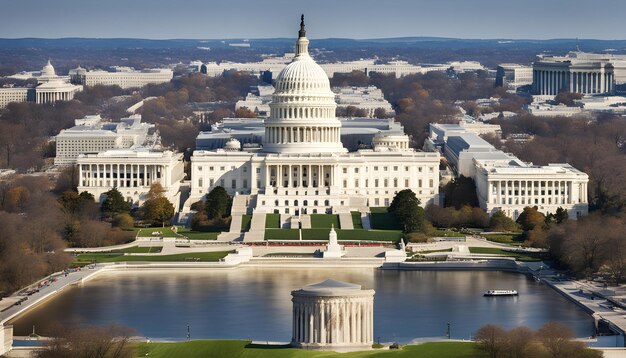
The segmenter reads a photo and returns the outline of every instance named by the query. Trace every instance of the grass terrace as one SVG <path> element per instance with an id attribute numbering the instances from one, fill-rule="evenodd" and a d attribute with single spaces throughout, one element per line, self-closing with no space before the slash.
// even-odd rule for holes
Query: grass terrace
<path id="1" fill-rule="evenodd" d="M 269 214 L 270 213 L 266 214 L 266 220 L 265 227 L 268 228 L 279 229 L 280 227 L 280 214 L 273 214 L 275 213 Z"/>
<path id="2" fill-rule="evenodd" d="M 148 228 L 143 228 L 139 230 L 138 237 L 168 237 L 181 238 L 185 237 L 191 240 L 216 240 L 218 235 L 222 232 L 217 231 L 213 232 L 195 231 L 185 227 L 177 226 L 177 234 L 169 227 L 162 228 L 158 227 Z M 159 234 L 152 235 L 152 233 L 157 233 L 158 232 Z"/>
<path id="3" fill-rule="evenodd" d="M 445 229 L 437 229 L 429 236 L 436 237 L 464 237 L 467 235 L 466 234 L 451 230 Z"/>
<path id="4" fill-rule="evenodd" d="M 249 231 L 250 227 L 250 223 L 251 221 L 252 215 L 248 214 L 245 214 L 243 215 L 242 216 L 241 231 Z"/>
<path id="5" fill-rule="evenodd" d="M 381 230 L 402 230 L 403 227 L 399 221 L 392 214 L 387 212 L 387 207 L 370 207 L 370 213 L 371 223 L 372 229 Z"/>
<path id="6" fill-rule="evenodd" d="M 361 218 L 361 214 L 360 212 L 352 211 L 351 213 L 353 225 L 354 230 L 355 229 L 363 229 Z"/>
<path id="7" fill-rule="evenodd" d="M 397 242 L 403 237 L 403 233 L 399 230 L 365 230 L 361 229 L 349 230 L 336 229 L 339 242 L 340 241 L 360 241 L 380 241 Z M 299 234 L 297 229 L 266 229 L 265 234 L 265 240 L 299 240 Z M 329 229 L 323 228 L 325 229 L 302 229 L 302 240 L 328 240 Z"/>
<path id="8" fill-rule="evenodd" d="M 372 350 L 359 352 L 343 353 L 324 351 L 311 351 L 278 345 L 254 345 L 250 341 L 230 340 L 194 340 L 185 342 L 169 343 L 136 343 L 135 348 L 135 356 L 148 356 L 152 358 L 173 357 L 197 358 L 201 357 L 260 358 L 328 358 L 333 357 L 356 358 L 366 357 L 385 358 L 434 357 L 459 358 L 479 358 L 488 357 L 487 353 L 481 351 L 475 342 L 434 342 L 415 345 L 408 345 L 396 350 Z"/>
<path id="9" fill-rule="evenodd" d="M 311 227 L 314 229 L 322 228 L 326 228 L 330 229 L 332 225 L 336 230 L 340 227 L 339 223 L 339 219 L 338 215 L 332 214 L 310 214 L 311 223 Z"/>
<path id="10" fill-rule="evenodd" d="M 472 247 L 469 247 L 470 253 L 477 254 L 491 254 L 507 256 L 512 257 L 520 261 L 540 261 L 546 256 L 541 253 L 516 252 L 507 251 L 497 248 Z"/>
<path id="11" fill-rule="evenodd" d="M 122 252 L 96 253 L 83 253 L 76 256 L 73 262 L 73 265 L 81 266 L 93 263 L 122 262 L 206 262 L 217 262 L 233 251 L 221 251 L 219 252 L 202 252 L 179 254 L 154 256 L 140 255 L 126 255 Z"/>
<path id="12" fill-rule="evenodd" d="M 524 240 L 522 233 L 516 233 L 496 234 L 492 234 L 484 233 L 481 235 L 489 241 L 505 244 L 511 245 L 518 246 L 522 245 Z"/>

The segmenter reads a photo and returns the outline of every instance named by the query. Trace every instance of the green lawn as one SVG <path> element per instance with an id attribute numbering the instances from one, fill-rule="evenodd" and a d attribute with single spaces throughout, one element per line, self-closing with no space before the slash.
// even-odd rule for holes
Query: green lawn
<path id="1" fill-rule="evenodd" d="M 429 236 L 436 237 L 464 237 L 467 235 L 462 233 L 450 230 L 442 229 L 437 229 Z"/>
<path id="2" fill-rule="evenodd" d="M 402 230 L 403 228 L 399 221 L 392 214 L 388 213 L 386 207 L 370 207 L 370 218 L 372 229 L 383 230 Z"/>
<path id="3" fill-rule="evenodd" d="M 398 230 L 365 230 L 361 229 L 349 230 L 344 230 L 338 229 L 336 231 L 338 236 L 338 240 L 359 240 L 382 241 L 398 242 L 403 236 L 402 232 Z M 298 229 L 266 229 L 265 234 L 265 240 L 299 240 Z M 328 240 L 329 229 L 302 229 L 302 240 Z"/>
<path id="4" fill-rule="evenodd" d="M 338 215 L 332 214 L 310 214 L 311 224 L 312 229 L 324 228 L 331 228 L 333 225 L 335 229 L 340 228 Z"/>
<path id="5" fill-rule="evenodd" d="M 272 228 L 276 229 L 280 228 L 280 214 L 275 214 L 271 213 L 273 214 L 266 214 L 266 222 L 265 227 L 268 228 Z"/>
<path id="6" fill-rule="evenodd" d="M 178 237 L 185 237 L 191 240 L 216 240 L 218 235 L 222 232 L 206 232 L 194 231 L 188 228 L 178 227 Z"/>
<path id="7" fill-rule="evenodd" d="M 140 229 L 137 235 L 139 237 L 177 237 L 178 235 L 171 230 L 171 227 L 151 227 L 149 228 L 144 228 Z M 154 234 L 156 235 L 151 234 L 154 232 L 155 233 L 159 232 L 159 234 Z"/>
<path id="8" fill-rule="evenodd" d="M 486 254 L 495 254 L 513 257 L 520 261 L 541 261 L 543 256 L 541 253 L 525 253 L 511 252 L 507 251 L 497 248 L 471 247 L 469 249 L 471 253 Z"/>
<path id="9" fill-rule="evenodd" d="M 169 343 L 135 343 L 135 356 L 140 357 L 148 356 L 152 358 L 171 357 L 200 358 L 200 357 L 257 358 L 325 358 L 334 357 L 357 358 L 365 357 L 372 358 L 399 358 L 418 357 L 433 358 L 437 357 L 456 358 L 476 358 L 489 357 L 486 353 L 480 350 L 475 342 L 437 342 L 406 346 L 399 350 L 373 350 L 358 352 L 342 353 L 319 351 L 311 351 L 280 346 L 252 345 L 250 341 L 228 340 L 196 340 L 187 342 Z"/>
<path id="10" fill-rule="evenodd" d="M 243 214 L 242 217 L 241 231 L 248 231 L 250 228 L 250 224 L 252 216 L 253 215 L 247 214 Z"/>
<path id="11" fill-rule="evenodd" d="M 223 251 L 219 252 L 210 252 L 192 253 L 168 255 L 156 256 L 134 255 L 130 256 L 126 256 L 119 252 L 115 253 L 89 253 L 79 254 L 74 260 L 73 265 L 84 265 L 94 262 L 98 263 L 113 262 L 124 262 L 141 261 L 160 262 L 191 261 L 214 262 L 226 256 L 226 255 L 232 251 Z"/>
<path id="12" fill-rule="evenodd" d="M 162 251 L 162 247 L 161 246 L 149 247 L 144 247 L 135 246 L 128 248 L 119 250 L 115 250 L 112 252 L 131 253 L 158 253 Z"/>
<path id="13" fill-rule="evenodd" d="M 353 225 L 354 230 L 355 229 L 363 229 L 361 218 L 361 213 L 356 211 L 352 211 L 351 213 Z"/>
<path id="14" fill-rule="evenodd" d="M 500 243 L 518 246 L 522 244 L 524 240 L 522 233 L 511 233 L 509 234 L 483 234 L 482 236 L 486 238 L 487 240 L 495 242 Z"/>

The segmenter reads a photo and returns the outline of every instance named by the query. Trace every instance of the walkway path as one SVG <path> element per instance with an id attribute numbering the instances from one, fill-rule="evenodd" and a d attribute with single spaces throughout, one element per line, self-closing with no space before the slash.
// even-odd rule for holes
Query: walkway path
<path id="1" fill-rule="evenodd" d="M 2 325 L 12 318 L 16 316 L 20 313 L 41 302 L 53 295 L 57 294 L 68 286 L 82 282 L 85 279 L 99 272 L 104 266 L 102 265 L 98 265 L 93 268 L 85 267 L 78 271 L 70 272 L 66 275 L 62 273 L 53 274 L 47 278 L 47 281 L 53 281 L 47 285 L 39 287 L 39 291 L 27 296 L 24 292 L 28 291 L 26 288 L 11 296 L 11 297 L 21 299 L 27 297 L 20 305 L 14 305 L 0 313 L 0 325 Z M 39 284 L 29 286 L 33 288 L 37 288 Z M 51 276 L 54 280 L 49 280 Z"/>
<path id="2" fill-rule="evenodd" d="M 583 281 L 569 280 L 561 281 L 545 278 L 544 281 L 545 282 L 567 298 L 592 314 L 596 320 L 603 319 L 609 322 L 612 327 L 617 330 L 623 335 L 626 334 L 626 311 L 618 308 L 614 308 L 610 302 L 604 299 L 592 294 L 592 292 L 596 292 L 602 290 L 598 287 Z"/>

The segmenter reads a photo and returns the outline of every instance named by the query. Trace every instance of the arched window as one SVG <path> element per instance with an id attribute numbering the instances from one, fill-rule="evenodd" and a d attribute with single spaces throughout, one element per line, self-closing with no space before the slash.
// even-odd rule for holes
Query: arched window
<path id="1" fill-rule="evenodd" d="M 289 206 L 289 201 L 287 200 L 285 200 L 285 206 Z"/>
<path id="2" fill-rule="evenodd" d="M 303 206 L 308 206 L 308 200 L 304 200 L 303 202 Z"/>
<path id="3" fill-rule="evenodd" d="M 325 200 L 325 206 L 329 206 L 330 205 L 329 200 Z"/>

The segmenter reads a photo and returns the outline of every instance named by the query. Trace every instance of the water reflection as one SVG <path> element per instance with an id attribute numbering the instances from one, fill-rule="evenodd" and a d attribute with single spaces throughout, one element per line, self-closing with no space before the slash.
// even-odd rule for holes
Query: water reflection
<path id="1" fill-rule="evenodd" d="M 592 318 L 547 287 L 521 275 L 501 272 L 401 272 L 366 269 L 294 269 L 246 268 L 234 270 L 192 271 L 163 271 L 117 272 L 99 277 L 80 287 L 69 289 L 50 301 L 13 322 L 16 335 L 27 335 L 35 324 L 39 334 L 47 334 L 53 323 L 70 324 L 106 324 L 112 322 L 133 327 L 141 334 L 151 338 L 176 340 L 185 338 L 187 323 L 191 326 L 192 338 L 235 338 L 261 340 L 288 341 L 291 336 L 291 290 L 330 278 L 361 284 L 365 288 L 375 288 L 375 335 L 385 341 L 392 340 L 407 342 L 415 338 L 441 336 L 445 334 L 447 321 L 451 323 L 453 338 L 468 338 L 482 325 L 495 322 L 508 328 L 523 325 L 536 328 L 551 320 L 559 321 L 569 326 L 580 336 L 589 336 L 592 332 Z M 489 289 L 517 289 L 519 297 L 483 297 L 482 293 Z"/>

